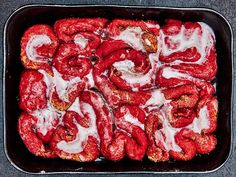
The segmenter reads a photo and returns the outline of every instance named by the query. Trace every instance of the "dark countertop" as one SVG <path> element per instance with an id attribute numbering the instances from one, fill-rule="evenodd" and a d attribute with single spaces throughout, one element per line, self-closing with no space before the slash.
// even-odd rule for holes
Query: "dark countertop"
<path id="1" fill-rule="evenodd" d="M 31 0 L 7 0 L 0 0 L 0 28 L 1 38 L 0 49 L 1 63 L 0 72 L 2 78 L 3 54 L 3 28 L 4 24 L 8 17 L 14 10 L 23 5 L 28 4 L 35 4 L 39 3 L 44 4 L 50 3 L 48 4 L 107 4 L 130 5 L 145 5 L 162 6 L 185 7 L 206 7 L 211 8 L 221 13 L 227 18 L 231 25 L 233 29 L 235 38 L 234 39 L 234 45 L 236 42 L 236 5 L 235 0 L 221 1 L 223 0 L 187 0 L 189 1 L 183 0 L 176 1 L 170 0 L 121 0 L 117 1 L 113 0 L 79 0 L 81 1 L 73 0 L 69 1 L 65 0 L 39 0 L 35 1 Z M 1 108 L 0 129 L 0 166 L 0 176 L 32 176 L 21 172 L 15 169 L 9 162 L 6 158 L 3 147 L 3 121 L 2 110 Z M 198 174 L 205 176 L 236 176 L 236 137 L 234 137 L 233 142 L 233 147 L 231 156 L 224 166 L 217 171 L 213 173 L 205 174 Z M 236 104 L 235 93 L 234 97 L 233 114 L 233 125 L 236 126 L 236 114 L 235 110 Z M 197 176 L 197 174 L 183 174 L 180 176 Z M 234 62 L 236 62 L 236 48 L 234 48 Z M 70 176 L 67 174 L 63 175 L 47 175 L 50 176 Z M 150 174 L 139 175 L 142 176 L 155 176 Z M 233 128 L 234 136 L 236 133 L 236 128 Z M 1 89 L 0 96 L 2 100 L 2 91 Z M 0 88 L 2 88 L 2 82 L 0 82 Z M 119 176 L 131 176 L 123 174 Z M 105 175 L 108 176 L 116 176 L 114 175 Z M 167 175 L 170 176 L 178 176 L 176 175 Z M 234 92 L 236 89 L 234 86 Z M 82 176 L 87 176 L 85 175 L 79 175 Z M 2 101 L 1 106 L 2 108 Z"/>

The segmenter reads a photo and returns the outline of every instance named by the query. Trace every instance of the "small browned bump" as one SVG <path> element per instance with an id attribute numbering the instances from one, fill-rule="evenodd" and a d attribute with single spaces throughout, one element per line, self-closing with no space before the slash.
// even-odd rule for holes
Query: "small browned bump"
<path id="1" fill-rule="evenodd" d="M 157 52 L 157 48 L 158 42 L 156 36 L 154 34 L 147 32 L 146 32 L 142 34 L 142 42 L 145 49 L 148 53 L 153 53 Z M 148 43 L 146 42 L 149 41 Z"/>
<path id="2" fill-rule="evenodd" d="M 126 28 L 124 26 L 120 26 L 118 27 L 120 31 L 124 31 Z"/>

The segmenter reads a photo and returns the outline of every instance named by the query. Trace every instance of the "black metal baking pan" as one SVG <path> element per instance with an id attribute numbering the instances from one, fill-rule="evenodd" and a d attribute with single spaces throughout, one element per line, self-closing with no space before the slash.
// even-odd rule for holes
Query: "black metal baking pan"
<path id="1" fill-rule="evenodd" d="M 203 8 L 172 8 L 168 7 L 120 6 L 109 5 L 105 6 L 95 5 L 78 5 L 74 6 L 58 5 L 28 5 L 19 8 L 9 17 L 5 25 L 4 32 L 4 64 L 3 91 L 4 125 L 4 142 L 6 155 L 11 164 L 19 170 L 29 173 L 46 173 L 50 174 L 55 173 L 109 173 L 202 173 L 211 172 L 217 170 L 226 162 L 230 155 L 232 144 L 232 125 L 233 71 L 233 59 L 232 50 L 233 46 L 232 31 L 230 26 L 226 19 L 220 14 L 214 10 Z M 217 96 L 219 101 L 218 126 L 216 134 L 218 139 L 218 143 L 216 149 L 208 155 L 199 156 L 190 161 L 184 162 L 174 161 L 158 163 L 154 163 L 146 159 L 139 162 L 126 159 L 118 162 L 113 162 L 105 160 L 89 163 L 82 163 L 57 159 L 45 159 L 32 155 L 25 147 L 17 131 L 17 121 L 20 111 L 18 107 L 18 87 L 21 73 L 23 69 L 20 60 L 20 41 L 24 31 L 29 27 L 35 24 L 42 23 L 52 25 L 56 20 L 70 17 L 103 17 L 111 20 L 116 18 L 133 19 L 153 20 L 162 25 L 166 19 L 179 19 L 183 21 L 190 21 L 194 22 L 201 21 L 206 23 L 212 27 L 216 36 L 216 42 L 218 71 L 216 79 Z"/>

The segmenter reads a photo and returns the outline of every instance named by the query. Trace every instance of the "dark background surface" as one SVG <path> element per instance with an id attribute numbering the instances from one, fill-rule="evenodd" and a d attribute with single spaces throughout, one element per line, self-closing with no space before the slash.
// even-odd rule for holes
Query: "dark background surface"
<path id="1" fill-rule="evenodd" d="M 74 4 L 106 4 L 129 5 L 135 5 L 158 6 L 183 7 L 206 7 L 211 8 L 221 13 L 227 18 L 230 23 L 232 27 L 234 32 L 234 36 L 236 36 L 235 29 L 236 31 L 236 4 L 235 0 L 226 1 L 216 0 L 218 1 L 210 0 L 205 1 L 203 0 L 174 1 L 168 0 L 122 0 L 116 1 L 98 0 L 66 1 L 61 0 L 49 1 L 21 1 L 23 0 L 15 1 L 11 0 L 7 1 L 0 0 L 0 30 L 1 35 L 0 52 L 1 62 L 0 73 L 2 78 L 3 54 L 3 28 L 4 24 L 8 17 L 14 10 L 23 5 L 28 4 Z M 6 158 L 4 153 L 3 146 L 3 126 L 2 109 L 0 109 L 1 113 L 0 124 L 0 176 L 32 176 L 27 174 L 20 172 L 13 167 Z M 233 143 L 232 154 L 230 158 L 222 168 L 217 171 L 213 173 L 207 174 L 198 174 L 205 176 L 236 176 L 236 138 L 234 138 Z M 233 109 L 233 125 L 236 125 L 235 109 Z M 197 176 L 197 174 L 183 174 L 180 176 Z M 155 176 L 150 174 L 149 174 L 138 175 L 141 176 Z M 234 49 L 234 58 L 236 61 L 236 49 Z M 236 129 L 233 128 L 234 134 L 236 134 Z M 62 176 L 69 176 L 69 174 L 59 175 Z M 0 87 L 2 90 L 2 82 L 0 82 Z M 177 176 L 175 175 L 162 175 L 165 176 Z M 2 98 L 2 91 L 1 89 L 0 97 Z M 119 176 L 131 176 L 123 174 Z M 47 175 L 50 176 L 60 176 L 58 175 Z M 114 175 L 106 175 L 109 176 L 116 176 Z M 236 104 L 234 102 L 235 106 L 232 107 L 235 108 Z M 78 176 L 77 174 L 72 176 Z M 82 176 L 87 176 L 85 175 L 79 175 Z M 235 95 L 234 98 L 235 101 Z"/>

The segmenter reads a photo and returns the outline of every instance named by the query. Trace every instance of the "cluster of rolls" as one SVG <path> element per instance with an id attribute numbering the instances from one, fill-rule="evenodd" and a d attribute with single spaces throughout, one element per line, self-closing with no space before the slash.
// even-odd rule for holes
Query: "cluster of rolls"
<path id="1" fill-rule="evenodd" d="M 155 162 L 173 160 L 190 160 L 199 154 L 208 154 L 216 147 L 217 141 L 215 134 L 217 124 L 217 117 L 218 103 L 215 94 L 215 85 L 214 81 L 217 70 L 214 33 L 207 24 L 199 22 L 183 22 L 176 20 L 168 20 L 161 28 L 156 22 L 150 21 L 115 19 L 111 21 L 101 18 L 69 18 L 56 21 L 53 27 L 43 24 L 37 24 L 27 29 L 24 34 L 21 41 L 21 60 L 25 69 L 22 73 L 19 88 L 20 99 L 19 106 L 22 112 L 18 120 L 18 131 L 26 147 L 31 153 L 44 158 L 59 158 L 84 162 L 95 161 L 102 157 L 113 161 L 117 161 L 127 157 L 133 160 L 141 160 L 146 157 Z"/>

